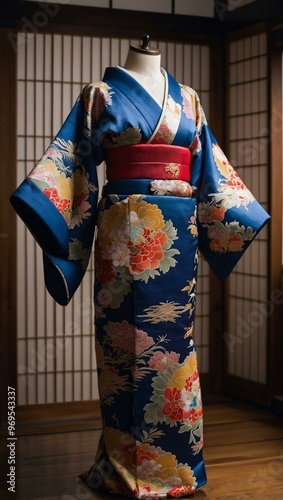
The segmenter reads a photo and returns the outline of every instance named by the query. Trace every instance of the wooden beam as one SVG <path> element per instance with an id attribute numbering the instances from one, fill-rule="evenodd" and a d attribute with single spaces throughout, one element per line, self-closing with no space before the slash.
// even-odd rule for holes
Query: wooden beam
<path id="1" fill-rule="evenodd" d="M 210 310 L 209 323 L 210 327 L 209 338 L 209 359 L 210 385 L 209 389 L 211 393 L 218 394 L 222 392 L 223 388 L 223 329 L 224 307 L 224 284 L 211 270 L 210 275 L 210 291 L 209 304 Z M 224 63 L 224 55 L 223 44 L 219 43 L 212 43 L 210 49 L 210 126 L 221 147 L 225 150 L 224 123 L 223 116 L 224 118 Z"/>
<path id="2" fill-rule="evenodd" d="M 152 12 L 139 12 L 128 10 L 90 7 L 75 5 L 64 5 L 57 3 L 46 3 L 42 5 L 38 2 L 30 2 L 15 0 L 5 5 L 1 10 L 0 26 L 36 34 L 40 32 L 57 33 L 55 32 L 83 35 L 129 38 L 140 38 L 144 32 L 149 33 L 151 38 L 161 40 L 188 41 L 192 40 L 199 43 L 203 41 L 207 42 L 208 35 L 210 40 L 219 39 L 219 35 L 223 29 L 223 24 L 219 18 L 212 18 Z"/>
<path id="3" fill-rule="evenodd" d="M 16 350 L 16 333 L 17 329 L 16 312 L 16 215 L 9 202 L 9 197 L 15 188 L 16 182 L 16 52 L 7 37 L 7 30 L 0 29 L 0 92 L 1 128 L 0 140 L 1 160 L 0 203 L 0 250 L 1 254 L 0 291 L 0 308 L 1 324 L 0 347 L 1 407 L 1 424 L 7 420 L 8 385 L 16 389 L 16 367 L 17 363 Z"/>
<path id="4" fill-rule="evenodd" d="M 257 0 L 255 1 L 237 8 L 231 11 L 227 11 L 225 14 L 225 21 L 234 21 L 252 24 L 263 21 L 267 21 L 270 25 L 274 25 L 283 20 L 282 2 L 279 0 Z"/>
<path id="5" fill-rule="evenodd" d="M 282 264 L 282 49 L 278 48 L 273 48 L 271 53 L 270 68 L 270 180 L 270 210 L 271 220 L 269 225 L 270 237 L 270 299 L 274 307 L 274 310 L 269 319 L 269 380 L 271 397 L 283 394 L 283 311 Z"/>

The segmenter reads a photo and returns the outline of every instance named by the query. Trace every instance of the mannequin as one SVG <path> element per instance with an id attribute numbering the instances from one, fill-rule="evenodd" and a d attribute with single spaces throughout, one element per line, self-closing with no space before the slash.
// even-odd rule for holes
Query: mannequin
<path id="1" fill-rule="evenodd" d="M 220 280 L 226 278 L 269 217 L 242 182 L 223 153 L 208 126 L 197 93 L 189 87 L 179 83 L 164 69 L 160 68 L 160 51 L 148 49 L 148 35 L 140 46 L 131 45 L 124 68 L 106 68 L 102 81 L 87 85 L 82 91 L 64 124 L 40 160 L 11 197 L 11 202 L 43 249 L 45 283 L 52 297 L 63 306 L 68 304 L 83 279 L 95 239 L 95 281 L 94 285 L 96 358 L 103 428 L 92 466 L 78 477 L 101 497 L 99 488 L 126 497 L 142 500 L 188 497 L 207 482 L 202 451 L 202 406 L 196 351 L 192 335 L 194 325 L 198 259 L 199 249 Z M 98 173 L 106 159 L 107 180 L 99 200 Z"/>
<path id="2" fill-rule="evenodd" d="M 126 70 L 140 83 L 150 92 L 161 106 L 163 105 L 165 90 L 165 79 L 164 72 L 161 67 L 161 53 L 159 49 L 149 49 L 148 44 L 149 36 L 144 34 L 141 45 L 130 45 L 129 51 L 123 68 Z"/>

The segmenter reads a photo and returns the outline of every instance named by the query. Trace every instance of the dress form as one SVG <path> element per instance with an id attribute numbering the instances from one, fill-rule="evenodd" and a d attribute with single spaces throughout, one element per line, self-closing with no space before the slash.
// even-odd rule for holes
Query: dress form
<path id="1" fill-rule="evenodd" d="M 146 88 L 148 89 L 162 107 L 165 91 L 165 79 L 160 65 L 161 63 L 161 54 L 159 49 L 149 49 L 145 40 L 148 35 L 143 35 L 143 42 L 140 46 L 134 45 L 130 45 L 129 51 L 124 66 L 124 68 Z"/>

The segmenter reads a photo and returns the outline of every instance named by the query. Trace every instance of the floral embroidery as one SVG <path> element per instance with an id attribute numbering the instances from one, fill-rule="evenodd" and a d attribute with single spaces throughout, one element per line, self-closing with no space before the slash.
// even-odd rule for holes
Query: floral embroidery
<path id="1" fill-rule="evenodd" d="M 87 85 L 83 90 L 82 95 L 84 100 L 85 110 L 89 113 L 93 121 L 98 120 L 101 115 L 107 107 L 112 105 L 112 96 L 114 92 L 110 92 L 111 89 L 106 82 L 97 82 L 96 83 Z"/>
<path id="2" fill-rule="evenodd" d="M 196 210 L 195 209 L 195 214 L 192 216 L 191 216 L 189 221 L 190 223 L 188 227 L 188 231 L 189 230 L 191 234 L 194 238 L 198 236 L 197 218 L 196 214 Z"/>
<path id="3" fill-rule="evenodd" d="M 107 287 L 122 274 L 125 280 L 129 282 L 132 280 L 131 275 L 135 275 L 136 279 L 141 279 L 147 282 L 149 278 L 168 272 L 169 268 L 176 266 L 176 261 L 172 256 L 179 254 L 179 250 L 171 248 L 174 240 L 178 239 L 177 232 L 170 221 L 165 221 L 161 211 L 157 205 L 148 203 L 138 196 L 134 195 L 122 201 L 114 203 L 108 210 L 104 210 L 98 225 L 99 229 L 98 242 L 99 240 L 98 257 L 101 268 L 98 272 L 102 278 L 102 283 Z M 105 279 L 106 273 L 108 277 L 106 283 Z"/>
<path id="4" fill-rule="evenodd" d="M 160 275 L 160 272 L 167 273 L 170 267 L 175 267 L 177 261 L 172 257 L 180 252 L 176 249 L 171 249 L 174 240 L 178 239 L 176 230 L 173 226 L 171 220 L 165 222 L 162 212 L 157 205 L 148 203 L 137 196 L 132 196 L 130 199 L 130 239 L 129 243 L 130 257 L 130 271 L 135 275 L 146 282 L 151 278 Z"/>
<path id="5" fill-rule="evenodd" d="M 52 188 L 47 188 L 43 189 L 43 193 L 49 198 L 66 220 L 70 211 L 70 200 L 66 199 L 60 197 L 57 189 L 50 187 Z"/>
<path id="6" fill-rule="evenodd" d="M 105 149 L 130 145 L 137 144 L 141 142 L 142 136 L 139 127 L 129 127 L 125 130 L 116 135 L 112 130 L 108 130 L 102 134 L 101 139 L 101 143 Z"/>
<path id="7" fill-rule="evenodd" d="M 193 486 L 180 486 L 182 487 L 177 487 L 173 488 L 167 493 L 167 497 L 170 498 L 180 498 L 184 496 L 190 495 L 196 491 L 196 488 Z"/>
<path id="8" fill-rule="evenodd" d="M 221 223 L 224 218 L 226 210 L 226 207 L 219 207 L 215 206 L 211 203 L 199 204 L 199 220 L 203 227 L 208 228 L 207 234 L 208 238 L 212 240 L 209 245 L 212 251 L 221 253 L 226 252 L 232 252 L 243 251 L 244 241 L 251 241 L 255 235 L 251 227 L 246 227 L 237 221 Z"/>
<path id="9" fill-rule="evenodd" d="M 172 144 L 177 133 L 181 117 L 181 108 L 179 104 L 174 101 L 170 95 L 169 95 L 167 100 L 166 109 L 161 122 L 158 128 L 150 142 L 154 143 L 167 144 Z"/>
<path id="10" fill-rule="evenodd" d="M 151 357 L 149 361 L 149 367 L 158 371 L 165 371 L 174 363 L 179 361 L 180 354 L 178 354 L 175 352 L 170 352 L 166 351 L 164 352 L 160 351 L 156 351 Z"/>
<path id="11" fill-rule="evenodd" d="M 189 432 L 190 436 L 190 443 L 197 444 L 202 436 L 202 405 L 200 392 L 199 379 L 195 350 L 193 350 L 181 364 L 177 363 L 173 363 L 165 372 L 159 371 L 152 383 L 153 391 L 150 401 L 145 407 L 145 421 L 149 424 L 157 425 L 159 423 L 165 423 L 171 427 L 179 425 L 179 433 Z"/>
<path id="12" fill-rule="evenodd" d="M 164 395 L 167 401 L 162 408 L 162 412 L 164 416 L 169 416 L 170 420 L 176 421 L 180 421 L 188 418 L 194 416 L 195 410 L 191 410 L 189 406 L 190 402 L 184 389 L 182 391 L 176 388 L 170 389 L 171 388 L 166 388 Z"/>
<path id="13" fill-rule="evenodd" d="M 190 153 L 191 151 L 192 158 L 198 153 L 202 150 L 202 148 L 199 136 L 197 133 L 194 137 L 194 138 L 189 147 Z"/>
<path id="14" fill-rule="evenodd" d="M 96 192 L 98 188 L 89 182 L 89 176 L 84 166 L 80 164 L 79 151 L 76 144 L 57 137 L 47 150 L 45 154 L 28 176 L 30 180 L 36 184 L 39 189 L 52 201 L 65 220 L 70 229 L 80 225 L 91 216 L 91 204 L 88 202 L 90 191 Z"/>
<path id="15" fill-rule="evenodd" d="M 160 124 L 158 131 L 152 141 L 152 143 L 169 144 L 171 144 L 173 142 L 174 138 L 173 134 L 171 130 L 166 123 L 166 122 Z"/>
<path id="16" fill-rule="evenodd" d="M 195 92 L 190 87 L 182 85 L 180 85 L 182 98 L 183 100 L 183 111 L 188 119 L 192 119 L 192 120 L 196 121 L 196 111 Z"/>
<path id="17" fill-rule="evenodd" d="M 58 136 L 30 175 L 30 179 L 44 194 L 63 216 L 69 229 L 69 262 L 64 262 L 58 272 L 67 283 L 79 282 L 82 277 L 81 269 L 71 261 L 81 260 L 84 270 L 90 253 L 84 242 L 91 239 L 95 215 L 98 219 L 95 271 L 96 356 L 103 423 L 103 434 L 92 473 L 85 475 L 94 488 L 101 484 L 111 492 L 140 499 L 175 498 L 191 494 L 206 481 L 202 455 L 202 407 L 197 363 L 192 336 L 194 321 L 198 256 L 197 243 L 198 227 L 201 232 L 201 250 L 219 276 L 223 267 L 228 272 L 236 259 L 233 255 L 220 259 L 223 252 L 245 251 L 245 241 L 251 240 L 265 216 L 253 209 L 252 217 L 248 209 L 253 198 L 229 163 L 206 126 L 206 119 L 196 93 L 187 86 L 173 87 L 177 102 L 169 95 L 163 114 L 151 112 L 149 122 L 144 111 L 128 105 L 126 93 L 112 91 L 119 87 L 118 70 L 112 70 L 113 88 L 103 82 L 87 85 Z M 96 202 L 97 185 L 89 181 L 96 176 L 96 165 L 102 162 L 108 149 L 143 142 L 164 143 L 189 148 L 192 155 L 192 178 L 197 188 L 177 179 L 179 165 L 168 165 L 173 179 L 110 183 L 103 193 L 122 187 L 122 194 L 133 187 L 135 194 L 144 188 L 157 195 L 169 195 L 168 200 L 157 197 L 123 194 L 103 195 L 97 211 Z M 197 227 L 194 206 L 199 203 Z M 176 199 L 195 195 L 195 200 Z M 155 121 L 156 131 L 149 137 Z M 247 219 L 253 228 L 244 227 Z M 123 110 L 117 120 L 117 110 Z"/>
<path id="18" fill-rule="evenodd" d="M 109 322 L 102 328 L 106 333 L 97 345 L 99 355 L 97 360 L 100 378 L 104 385 L 103 391 L 102 404 L 110 404 L 114 403 L 113 395 L 120 391 L 127 391 L 132 390 L 131 381 L 133 375 L 135 386 L 142 379 L 152 371 L 158 370 L 161 366 L 163 372 L 179 360 L 179 355 L 173 351 L 169 352 L 161 345 L 168 342 L 166 336 L 160 336 L 155 340 L 143 330 L 137 328 L 132 324 L 125 320 L 121 322 Z M 113 387 L 111 384 L 111 373 L 115 380 Z M 118 379 L 118 374 L 121 374 L 121 380 Z"/>
<path id="19" fill-rule="evenodd" d="M 132 383 L 128 373 L 121 374 L 119 371 L 119 367 L 121 363 L 128 366 L 132 363 L 132 355 L 128 352 L 123 352 L 123 357 L 120 351 L 116 354 L 116 358 L 112 359 L 111 353 L 103 344 L 101 345 L 96 338 L 96 353 L 100 391 L 101 404 L 109 405 L 114 404 L 116 400 L 115 397 L 122 391 L 132 391 Z"/>
<path id="20" fill-rule="evenodd" d="M 139 355 L 149 347 L 154 345 L 154 340 L 150 337 L 144 331 L 136 329 L 134 325 L 130 324 L 125 320 L 120 323 L 115 323 L 109 322 L 107 327 L 104 328 L 111 340 L 112 345 L 115 347 L 134 354 Z"/>
<path id="21" fill-rule="evenodd" d="M 225 207 L 227 209 L 234 207 L 246 206 L 255 200 L 252 194 L 239 177 L 229 162 L 218 144 L 213 144 L 212 147 L 213 156 L 217 167 L 219 171 L 224 177 L 219 179 L 219 183 L 220 187 L 217 189 L 218 193 L 213 193 L 209 196 L 213 196 L 213 200 L 215 204 L 219 203 L 221 207 Z"/>
<path id="22" fill-rule="evenodd" d="M 153 428 L 149 432 L 145 431 L 140 435 L 140 439 L 133 440 L 132 436 L 124 433 L 118 429 L 106 427 L 104 432 L 106 448 L 112 450 L 109 456 L 111 463 L 114 463 L 121 476 L 129 487 L 135 484 L 134 491 L 135 497 L 140 499 L 153 498 L 165 498 L 167 493 L 177 498 L 181 491 L 194 492 L 197 485 L 193 471 L 188 464 L 178 463 L 176 456 L 160 447 L 155 445 L 155 441 L 159 439 L 164 433 Z"/>
<path id="23" fill-rule="evenodd" d="M 246 227 L 236 220 L 229 222 L 225 221 L 226 211 L 234 207 L 238 208 L 242 206 L 246 207 L 250 203 L 254 201 L 254 197 L 241 180 L 233 168 L 220 148 L 218 144 L 213 144 L 212 149 L 214 160 L 217 167 L 222 176 L 218 181 L 219 187 L 216 193 L 210 193 L 211 201 L 206 203 L 199 203 L 198 210 L 198 219 L 203 228 L 207 228 L 207 237 L 211 240 L 209 244 L 210 249 L 214 252 L 220 253 L 229 252 L 238 252 L 243 251 L 245 242 L 254 239 L 255 233 L 250 226 Z"/>
<path id="24" fill-rule="evenodd" d="M 166 195 L 184 197 L 191 197 L 193 190 L 192 186 L 186 181 L 180 180 L 164 179 L 166 180 L 155 180 L 150 182 L 150 188 L 152 192 L 156 195 Z"/>
<path id="25" fill-rule="evenodd" d="M 82 269 L 85 271 L 87 267 L 91 250 L 90 248 L 83 248 L 82 243 L 82 242 L 76 239 L 71 239 L 69 243 L 69 254 L 68 259 L 71 260 L 81 260 Z"/>
<path id="26" fill-rule="evenodd" d="M 116 274 L 112 266 L 112 261 L 109 259 L 103 259 L 100 253 L 99 254 L 99 249 L 97 249 L 96 254 L 96 275 L 100 283 L 103 285 L 107 283 L 113 282 L 114 278 L 115 278 Z"/>
<path id="27" fill-rule="evenodd" d="M 191 87 L 179 84 L 183 101 L 182 109 L 184 113 L 188 119 L 192 119 L 196 125 L 197 131 L 200 135 L 203 125 L 207 125 L 207 121 L 202 107 L 198 96 L 195 90 L 194 91 Z"/>
<path id="28" fill-rule="evenodd" d="M 139 317 L 144 318 L 143 322 L 149 322 L 153 324 L 157 324 L 161 322 L 176 322 L 176 321 L 186 309 L 185 307 L 175 302 L 171 301 L 172 302 L 167 301 L 165 302 L 161 302 L 156 305 L 152 305 L 144 310 L 145 315 L 139 315 Z"/>
<path id="29" fill-rule="evenodd" d="M 188 280 L 188 285 L 183 288 L 182 291 L 188 292 L 188 302 L 185 307 L 185 311 L 189 311 L 189 316 L 190 318 L 195 310 L 196 296 L 196 280 L 194 277 L 192 280 Z"/>

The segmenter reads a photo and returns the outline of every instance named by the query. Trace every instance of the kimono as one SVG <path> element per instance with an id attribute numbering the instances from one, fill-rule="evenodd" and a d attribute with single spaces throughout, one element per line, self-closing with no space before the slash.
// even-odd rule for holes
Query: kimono
<path id="1" fill-rule="evenodd" d="M 167 71 L 162 70 L 166 81 L 164 102 L 162 107 L 147 90 L 122 67 L 107 68 L 102 81 L 86 85 L 61 129 L 39 162 L 11 197 L 12 204 L 42 247 L 46 287 L 59 304 L 66 305 L 81 282 L 88 263 L 96 226 L 95 249 L 95 297 L 96 351 L 103 429 L 94 464 L 79 477 L 93 489 L 101 487 L 110 492 L 139 499 L 176 498 L 191 494 L 207 482 L 203 458 L 202 405 L 196 351 L 192 335 L 195 313 L 198 255 L 200 251 L 218 278 L 225 279 L 269 217 L 239 177 L 223 153 L 209 128 L 197 94 L 192 88 L 176 82 Z M 108 180 L 98 201 L 97 166 L 106 160 Z"/>

